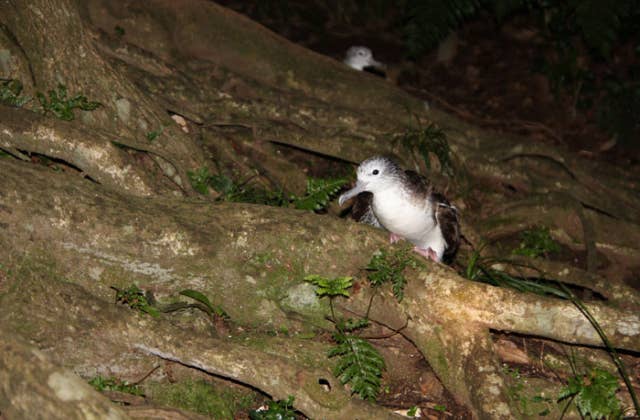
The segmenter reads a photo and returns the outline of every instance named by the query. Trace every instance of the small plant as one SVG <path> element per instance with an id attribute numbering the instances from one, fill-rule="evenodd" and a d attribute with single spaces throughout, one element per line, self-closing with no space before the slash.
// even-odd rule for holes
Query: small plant
<path id="1" fill-rule="evenodd" d="M 64 85 L 59 84 L 56 90 L 48 90 L 48 99 L 43 93 L 39 92 L 36 95 L 42 108 L 44 114 L 52 113 L 58 118 L 62 120 L 70 121 L 75 118 L 74 109 L 78 109 L 86 111 L 96 110 L 102 103 L 90 101 L 83 95 L 77 95 L 71 98 L 67 98 L 67 89 Z"/>
<path id="2" fill-rule="evenodd" d="M 320 297 L 326 297 L 333 298 L 337 296 L 343 296 L 348 298 L 350 296 L 349 291 L 353 283 L 353 277 L 339 277 L 330 279 L 317 275 L 309 275 L 304 278 L 304 280 L 316 286 L 315 293 Z"/>
<path id="3" fill-rule="evenodd" d="M 188 297 L 196 301 L 196 303 L 178 302 L 172 303 L 163 307 L 159 308 L 159 312 L 167 313 L 192 308 L 197 309 L 207 314 L 211 322 L 215 326 L 217 320 L 226 320 L 230 318 L 221 306 L 212 304 L 206 295 L 195 290 L 187 289 L 179 292 L 180 295 Z"/>
<path id="4" fill-rule="evenodd" d="M 290 206 L 299 209 L 319 211 L 325 208 L 329 202 L 347 182 L 345 179 L 325 179 L 307 178 L 307 190 L 302 197 L 291 196 L 287 197 L 283 191 L 272 191 L 247 185 L 251 178 L 242 182 L 238 183 L 227 176 L 222 174 L 210 175 L 208 168 L 204 167 L 188 173 L 193 188 L 201 194 L 207 194 L 211 187 L 220 194 L 219 201 L 244 202 L 282 207 Z"/>
<path id="5" fill-rule="evenodd" d="M 0 103 L 10 106 L 16 107 L 20 107 L 22 106 L 32 99 L 26 96 L 21 96 L 22 91 L 23 87 L 22 83 L 18 80 L 12 79 L 0 79 Z"/>
<path id="6" fill-rule="evenodd" d="M 347 320 L 337 318 L 334 311 L 333 300 L 340 296 L 348 298 L 353 279 L 349 277 L 339 277 L 330 279 L 317 275 L 305 276 L 305 280 L 316 286 L 316 294 L 320 297 L 328 297 L 332 320 L 336 328 L 333 338 L 337 345 L 328 352 L 328 357 L 340 357 L 332 373 L 344 384 L 349 383 L 352 388 L 352 393 L 357 393 L 363 399 L 375 401 L 380 389 L 380 379 L 385 365 L 384 360 L 377 350 L 363 338 L 347 334 L 356 330 L 364 328 L 369 324 L 367 319 Z"/>
<path id="7" fill-rule="evenodd" d="M 559 252 L 561 247 L 553 240 L 547 227 L 535 227 L 535 228 L 523 231 L 521 237 L 521 242 L 518 248 L 513 251 L 514 254 L 527 256 L 534 258 L 541 256 L 547 257 L 550 254 Z"/>
<path id="8" fill-rule="evenodd" d="M 193 290 L 187 289 L 179 292 L 179 294 L 188 297 L 197 301 L 198 303 L 191 305 L 200 309 L 206 313 L 211 316 L 217 316 L 221 318 L 228 318 L 228 314 L 223 310 L 221 306 L 217 305 L 213 305 L 205 295 L 200 292 Z"/>
<path id="9" fill-rule="evenodd" d="M 588 375 L 582 376 L 577 375 L 569 379 L 567 386 L 563 389 L 559 395 L 558 402 L 569 398 L 568 406 L 574 400 L 581 415 L 592 419 L 617 418 L 621 417 L 621 410 L 619 402 L 615 395 L 619 388 L 617 378 L 610 373 L 602 369 L 595 368 Z"/>
<path id="10" fill-rule="evenodd" d="M 341 356 L 334 370 L 334 375 L 339 378 L 342 384 L 350 383 L 352 388 L 353 392 L 359 394 L 361 398 L 372 401 L 375 401 L 379 391 L 381 374 L 385 366 L 384 360 L 378 351 L 365 339 L 336 332 L 334 335 L 337 345 L 329 351 L 328 357 Z"/>
<path id="11" fill-rule="evenodd" d="M 139 386 L 134 384 L 130 384 L 126 381 L 122 381 L 116 378 L 106 378 L 101 376 L 97 376 L 93 378 L 87 382 L 94 387 L 98 391 L 113 391 L 125 393 L 134 395 L 139 396 L 143 396 L 144 394 L 143 390 Z"/>
<path id="12" fill-rule="evenodd" d="M 463 274 L 467 279 L 485 283 L 500 287 L 508 287 L 519 291 L 524 292 L 553 296 L 564 299 L 571 299 L 563 290 L 558 288 L 556 282 L 552 280 L 544 278 L 543 273 L 540 273 L 541 277 L 537 279 L 531 279 L 511 274 L 493 267 L 497 265 L 509 266 L 515 271 L 523 267 L 523 265 L 507 259 L 498 259 L 481 256 L 482 247 L 480 250 L 474 250 L 466 266 Z M 527 265 L 526 268 L 534 268 Z"/>
<path id="13" fill-rule="evenodd" d="M 148 141 L 153 141 L 160 136 L 163 132 L 166 126 L 162 125 L 158 130 L 151 131 L 145 134 Z"/>
<path id="14" fill-rule="evenodd" d="M 298 209 L 319 211 L 323 209 L 327 206 L 329 202 L 340 190 L 347 182 L 346 180 L 341 178 L 333 179 L 327 179 L 307 178 L 307 186 L 305 195 L 301 197 L 290 197 L 294 207 Z"/>
<path id="15" fill-rule="evenodd" d="M 203 167 L 193 171 L 188 171 L 187 174 L 193 189 L 201 194 L 207 194 L 209 190 L 210 181 L 212 176 L 209 171 L 208 167 Z"/>
<path id="16" fill-rule="evenodd" d="M 366 268 L 369 272 L 367 276 L 372 285 L 377 287 L 389 281 L 392 285 L 392 290 L 396 298 L 400 303 L 404 296 L 404 288 L 406 284 L 406 279 L 404 275 L 404 271 L 407 267 L 416 268 L 423 266 L 418 260 L 414 258 L 409 247 L 404 247 L 390 252 L 386 250 L 382 249 L 374 255 Z"/>
<path id="17" fill-rule="evenodd" d="M 158 317 L 160 313 L 158 309 L 152 306 L 151 302 L 153 301 L 152 295 L 141 290 L 135 284 L 125 289 L 119 289 L 114 286 L 110 287 L 116 291 L 115 302 L 126 305 L 133 309 L 146 313 L 154 317 Z"/>
<path id="18" fill-rule="evenodd" d="M 431 160 L 429 155 L 432 154 L 436 156 L 440 165 L 440 172 L 451 178 L 454 174 L 454 169 L 451 157 L 451 152 L 446 135 L 440 128 L 431 123 L 426 129 L 409 131 L 400 137 L 401 144 L 409 150 L 417 149 L 421 155 L 428 170 L 431 170 Z"/>
<path id="19" fill-rule="evenodd" d="M 293 406 L 294 396 L 288 396 L 287 400 L 273 401 L 269 401 L 267 409 L 260 409 L 251 411 L 249 416 L 251 420 L 295 420 L 295 413 L 293 410 Z"/>

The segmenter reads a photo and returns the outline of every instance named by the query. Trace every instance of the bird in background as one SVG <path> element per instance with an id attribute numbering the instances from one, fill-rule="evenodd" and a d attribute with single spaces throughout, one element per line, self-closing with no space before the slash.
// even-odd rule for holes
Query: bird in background
<path id="1" fill-rule="evenodd" d="M 384 73 L 387 67 L 382 63 L 374 59 L 372 51 L 368 48 L 363 46 L 352 46 L 347 51 L 343 63 L 352 68 L 361 71 L 374 69 L 373 73 Z"/>
<path id="2" fill-rule="evenodd" d="M 460 232 L 457 209 L 440 193 L 436 192 L 428 180 L 414 171 L 404 170 L 390 158 L 378 156 L 362 161 L 357 170 L 357 181 L 354 187 L 341 195 L 338 200 L 341 207 L 347 200 L 356 197 L 352 210 L 352 217 L 361 222 L 389 230 L 391 244 L 403 239 L 412 243 L 416 252 L 437 262 L 451 261 L 457 251 L 460 240 Z"/>

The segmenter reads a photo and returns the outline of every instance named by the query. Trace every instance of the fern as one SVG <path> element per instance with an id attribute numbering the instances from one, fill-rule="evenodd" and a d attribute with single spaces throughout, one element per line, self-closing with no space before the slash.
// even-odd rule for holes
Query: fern
<path id="1" fill-rule="evenodd" d="M 304 278 L 304 280 L 311 283 L 316 287 L 315 291 L 318 297 L 324 297 L 326 296 L 332 298 L 338 296 L 350 297 L 348 289 L 352 286 L 353 277 L 339 277 L 331 279 L 318 275 L 309 275 Z"/>
<path id="2" fill-rule="evenodd" d="M 333 196 L 335 196 L 347 182 L 344 178 L 332 179 L 325 179 L 307 178 L 307 187 L 305 195 L 302 197 L 292 197 L 292 201 L 295 208 L 307 210 L 320 210 L 326 207 Z"/>
<path id="3" fill-rule="evenodd" d="M 48 90 L 48 100 L 42 92 L 37 92 L 36 97 L 38 98 L 44 114 L 51 113 L 58 118 L 62 120 L 70 121 L 75 118 L 74 109 L 80 109 L 86 111 L 94 110 L 103 105 L 98 102 L 90 101 L 83 95 L 78 95 L 68 98 L 66 86 L 59 84 L 56 90 Z"/>
<path id="4" fill-rule="evenodd" d="M 580 413 L 584 417 L 588 417 L 592 419 L 615 418 L 619 418 L 621 414 L 619 402 L 615 395 L 619 387 L 617 378 L 610 373 L 604 370 L 597 368 L 590 372 L 586 380 L 581 376 L 575 376 L 569 379 L 568 385 L 563 389 L 559 395 L 558 401 L 569 398 L 574 399 Z"/>
<path id="5" fill-rule="evenodd" d="M 399 249 L 391 252 L 389 252 L 383 249 L 373 256 L 366 269 L 370 272 L 366 275 L 373 286 L 379 286 L 388 282 L 392 284 L 392 290 L 394 295 L 399 302 L 404 298 L 404 288 L 406 284 L 406 279 L 404 275 L 404 270 L 408 267 L 416 268 L 421 265 L 412 255 L 408 247 L 403 247 Z"/>
<path id="6" fill-rule="evenodd" d="M 160 313 L 158 309 L 153 306 L 154 301 L 153 296 L 150 292 L 146 293 L 135 285 L 133 285 L 125 289 L 119 289 L 113 286 L 111 288 L 116 291 L 115 302 L 126 305 L 133 309 L 146 313 L 154 317 L 159 317 Z"/>
<path id="7" fill-rule="evenodd" d="M 339 359 L 334 369 L 334 374 L 342 383 L 351 385 L 352 393 L 356 393 L 366 400 L 375 400 L 379 391 L 382 372 L 385 366 L 384 360 L 375 348 L 364 339 L 344 333 L 364 328 L 369 325 L 368 319 L 344 319 L 336 317 L 333 304 L 333 300 L 338 296 L 349 297 L 348 289 L 352 286 L 352 277 L 339 277 L 332 279 L 317 275 L 307 275 L 304 280 L 316 286 L 316 294 L 320 297 L 329 297 L 329 302 L 331 313 L 331 319 L 335 324 L 336 332 L 332 335 L 337 345 L 329 350 L 328 357 L 338 357 Z"/>
<path id="8" fill-rule="evenodd" d="M 22 91 L 23 87 L 22 83 L 18 80 L 10 79 L 5 80 L 0 78 L 0 103 L 10 106 L 16 107 L 20 107 L 22 106 L 32 99 L 26 96 L 21 96 Z"/>
<path id="9" fill-rule="evenodd" d="M 409 131 L 402 135 L 400 139 L 403 146 L 409 150 L 417 149 L 422 156 L 427 169 L 431 169 L 431 161 L 428 154 L 432 153 L 437 157 L 440 164 L 440 172 L 450 177 L 454 176 L 454 169 L 451 157 L 451 153 L 446 134 L 440 128 L 431 123 L 426 129 Z"/>
<path id="10" fill-rule="evenodd" d="M 374 347 L 364 339 L 338 333 L 334 335 L 337 345 L 328 352 L 329 357 L 339 356 L 340 358 L 334 369 L 334 375 L 339 378 L 342 384 L 350 383 L 352 388 L 352 393 L 358 393 L 363 399 L 375 401 L 380 387 L 380 381 L 383 370 L 385 366 L 384 360 Z"/>

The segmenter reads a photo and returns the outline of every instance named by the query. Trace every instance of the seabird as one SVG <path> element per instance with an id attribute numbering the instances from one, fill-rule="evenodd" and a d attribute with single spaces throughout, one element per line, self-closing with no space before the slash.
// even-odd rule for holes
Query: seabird
<path id="1" fill-rule="evenodd" d="M 435 191 L 428 180 L 414 171 L 403 171 L 399 165 L 387 157 L 378 156 L 362 161 L 357 170 L 357 181 L 354 187 L 338 197 L 341 206 L 349 199 L 357 197 L 351 213 L 356 220 L 389 230 L 391 244 L 404 239 L 414 244 L 414 250 L 420 254 L 437 262 L 451 260 L 458 249 L 460 237 L 457 209 L 441 194 Z"/>
<path id="2" fill-rule="evenodd" d="M 385 73 L 385 66 L 383 63 L 376 61 L 373 57 L 372 51 L 368 48 L 363 46 L 352 46 L 347 50 L 345 60 L 344 58 L 343 63 L 354 69 L 362 71 L 368 71 L 375 74 Z"/>

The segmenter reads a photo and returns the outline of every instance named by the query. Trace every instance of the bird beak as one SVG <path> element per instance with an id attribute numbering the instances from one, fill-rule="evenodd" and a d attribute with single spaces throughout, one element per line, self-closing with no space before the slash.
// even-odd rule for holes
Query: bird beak
<path id="1" fill-rule="evenodd" d="M 386 65 L 372 58 L 367 65 L 368 66 L 375 68 L 382 71 L 386 71 Z"/>
<path id="2" fill-rule="evenodd" d="M 363 182 L 357 181 L 355 186 L 351 189 L 342 194 L 339 198 L 339 205 L 341 206 L 348 200 L 356 196 L 362 192 L 366 191 L 366 186 Z"/>

